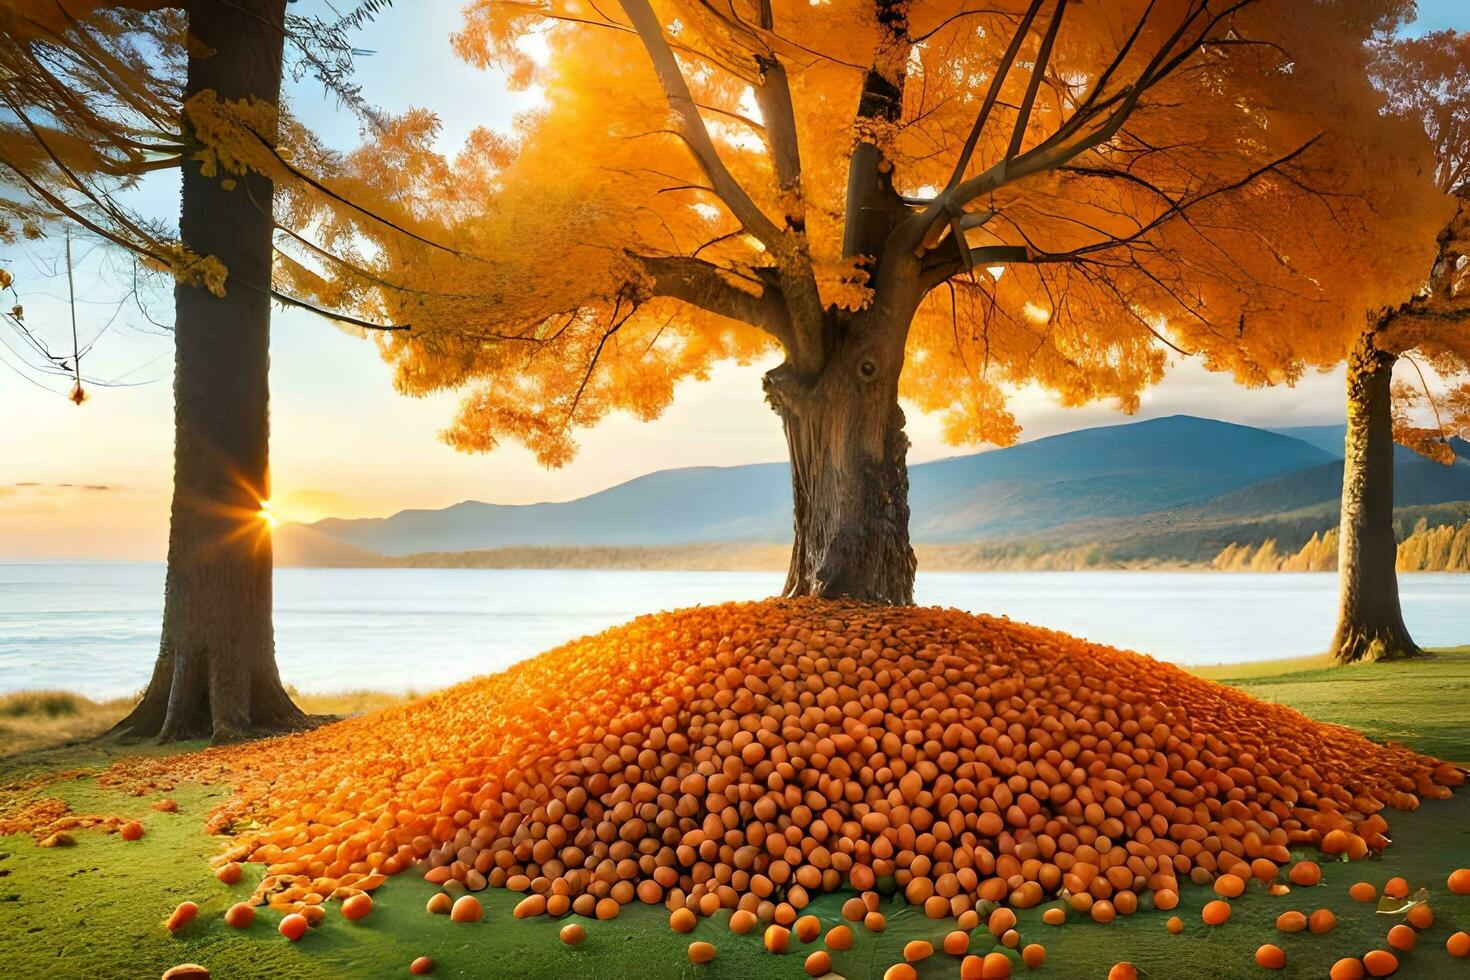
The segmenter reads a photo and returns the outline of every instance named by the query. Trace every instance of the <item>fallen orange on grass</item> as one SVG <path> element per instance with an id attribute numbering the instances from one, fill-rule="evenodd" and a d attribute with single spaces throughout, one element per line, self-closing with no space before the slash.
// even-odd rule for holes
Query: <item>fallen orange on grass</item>
<path id="1" fill-rule="evenodd" d="M 240 902 L 232 905 L 227 909 L 224 915 L 224 920 L 231 928 L 242 929 L 247 928 L 252 925 L 256 911 L 253 906 L 245 902 Z"/>
<path id="2" fill-rule="evenodd" d="M 831 955 L 822 949 L 809 954 L 804 962 L 804 970 L 809 976 L 816 977 L 824 976 L 831 971 L 832 965 Z"/>
<path id="3" fill-rule="evenodd" d="M 696 964 L 708 963 L 715 958 L 717 951 L 715 946 L 709 942 L 695 941 L 689 945 L 687 953 L 690 962 Z"/>
<path id="4" fill-rule="evenodd" d="M 1298 911 L 1288 911 L 1280 914 L 1275 923 L 1275 928 L 1279 931 L 1290 933 L 1301 932 L 1307 928 L 1308 922 L 1306 915 Z"/>
<path id="5" fill-rule="evenodd" d="M 825 945 L 830 949 L 836 951 L 844 951 L 852 948 L 854 937 L 850 928 L 845 925 L 836 925 L 828 932 L 825 938 Z"/>
<path id="6" fill-rule="evenodd" d="M 309 927 L 309 922 L 304 915 L 297 913 L 292 913 L 283 917 L 278 924 L 278 932 L 287 939 L 294 942 L 300 939 L 306 932 Z"/>
<path id="7" fill-rule="evenodd" d="M 1461 868 L 1454 871 L 1448 876 L 1447 887 L 1451 893 L 1459 895 L 1470 895 L 1470 869 Z"/>
<path id="8" fill-rule="evenodd" d="M 343 916 L 348 919 L 354 921 L 364 918 L 371 910 L 373 906 L 373 900 L 369 895 L 360 893 L 348 897 L 342 902 L 341 911 Z"/>
<path id="9" fill-rule="evenodd" d="M 1367 882 L 1358 882 L 1349 887 L 1349 895 L 1353 900 L 1361 902 L 1371 902 L 1377 899 L 1378 893 L 1375 887 L 1371 884 Z"/>
<path id="10" fill-rule="evenodd" d="M 1284 951 L 1279 947 L 1273 944 L 1268 943 L 1260 946 L 1255 953 L 1255 961 L 1263 968 L 1275 970 L 1284 968 L 1286 964 L 1286 956 Z"/>
<path id="11" fill-rule="evenodd" d="M 198 905 L 191 901 L 184 901 L 178 905 L 165 924 L 167 929 L 171 932 L 175 932 L 194 920 L 197 916 L 199 909 Z"/>
<path id="12" fill-rule="evenodd" d="M 1288 874 L 1288 879 L 1294 884 L 1307 887 L 1318 885 L 1321 878 L 1321 868 L 1316 862 L 1308 860 L 1302 860 L 1295 863 L 1291 868 Z"/>
<path id="13" fill-rule="evenodd" d="M 421 956 L 416 958 L 410 963 L 409 970 L 410 974 L 415 975 L 426 975 L 432 973 L 434 969 L 434 961 L 429 956 Z"/>
<path id="14" fill-rule="evenodd" d="M 471 895 L 463 895 L 454 901 L 450 914 L 451 921 L 458 923 L 480 922 L 483 916 L 483 907 L 478 899 Z"/>
<path id="15" fill-rule="evenodd" d="M 1417 935 L 1410 926 L 1403 924 L 1392 926 L 1386 937 L 1387 942 L 1393 949 L 1403 952 L 1412 951 L 1416 944 Z"/>
<path id="16" fill-rule="evenodd" d="M 1451 956 L 1460 957 L 1470 957 L 1470 933 L 1460 931 L 1454 933 L 1447 938 L 1446 949 Z"/>
<path id="17" fill-rule="evenodd" d="M 1221 925 L 1229 920 L 1231 913 L 1231 907 L 1227 902 L 1220 900 L 1214 900 L 1209 902 L 1203 907 L 1201 915 L 1203 921 L 1206 925 L 1215 926 Z"/>
<path id="18" fill-rule="evenodd" d="M 1364 969 L 1368 977 L 1388 977 L 1398 970 L 1399 963 L 1398 958 L 1386 950 L 1376 949 L 1365 954 L 1362 959 Z"/>

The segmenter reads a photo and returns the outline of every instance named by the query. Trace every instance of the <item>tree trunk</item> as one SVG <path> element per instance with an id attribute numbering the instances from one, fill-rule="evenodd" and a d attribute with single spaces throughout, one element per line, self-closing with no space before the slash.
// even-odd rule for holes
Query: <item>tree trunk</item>
<path id="1" fill-rule="evenodd" d="M 790 596 L 846 597 L 888 604 L 912 604 L 916 560 L 910 544 L 905 419 L 897 400 L 897 377 L 902 365 L 902 331 L 897 331 L 899 350 L 885 350 L 870 341 L 881 333 L 856 327 L 830 330 L 829 336 L 860 338 L 845 342 L 839 339 L 817 378 L 799 379 L 787 364 L 765 376 L 766 397 L 783 422 L 792 471 L 795 540 L 784 594 Z"/>
<path id="2" fill-rule="evenodd" d="M 272 247 L 272 182 L 258 174 L 236 175 L 233 190 L 200 173 L 200 164 L 185 153 L 180 230 L 183 244 L 194 254 L 217 257 L 227 268 L 226 295 L 218 298 L 201 286 L 176 285 L 174 483 L 160 655 L 142 702 L 113 732 L 164 741 L 208 736 L 219 742 L 305 726 L 307 719 L 284 692 L 275 663 L 272 618 L 272 555 L 270 529 L 260 510 L 269 496 L 268 449 L 268 368 Z M 285 0 L 197 0 L 189 6 L 189 33 L 203 49 L 189 59 L 186 96 L 213 89 L 222 101 L 254 98 L 277 106 L 280 92 Z"/>
<path id="3" fill-rule="evenodd" d="M 1347 421 L 1339 545 L 1340 607 L 1332 651 L 1338 664 L 1408 657 L 1422 654 L 1403 623 L 1396 574 L 1397 545 L 1393 524 L 1394 490 L 1394 444 L 1392 432 L 1391 378 L 1396 355 L 1375 348 L 1373 330 L 1362 335 L 1347 362 Z"/>

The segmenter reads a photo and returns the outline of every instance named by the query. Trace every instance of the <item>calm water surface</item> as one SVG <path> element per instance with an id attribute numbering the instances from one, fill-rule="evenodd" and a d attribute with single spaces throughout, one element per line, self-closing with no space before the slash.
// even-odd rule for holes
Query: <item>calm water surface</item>
<path id="1" fill-rule="evenodd" d="M 697 604 L 765 597 L 779 589 L 783 576 L 773 573 L 414 569 L 283 569 L 276 571 L 276 631 L 279 668 L 286 682 L 309 692 L 367 689 L 427 691 L 480 673 L 496 671 L 544 649 L 649 612 Z M 1257 660 L 1310 654 L 1323 649 L 1333 626 L 1337 578 L 1330 574 L 1245 574 L 1114 572 L 920 573 L 917 588 L 919 602 L 1003 615 L 1186 664 Z M 124 696 L 144 686 L 157 651 L 164 567 L 148 563 L 0 564 L 0 691 L 61 687 L 96 698 Z M 1470 643 L 1470 575 L 1422 574 L 1400 576 L 1405 615 L 1418 641 L 1433 646 Z"/>

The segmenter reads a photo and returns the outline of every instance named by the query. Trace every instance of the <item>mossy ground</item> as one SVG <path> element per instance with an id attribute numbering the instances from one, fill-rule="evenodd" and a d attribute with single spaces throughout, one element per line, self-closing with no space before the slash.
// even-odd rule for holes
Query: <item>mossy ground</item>
<path id="1" fill-rule="evenodd" d="M 670 932 L 663 907 L 632 906 L 611 922 L 584 921 L 589 939 L 577 949 L 557 941 L 558 921 L 511 919 L 513 897 L 502 891 L 484 891 L 485 921 L 461 926 L 423 910 L 434 889 L 412 874 L 398 875 L 375 893 L 375 909 L 360 923 L 347 922 L 333 909 L 325 924 L 294 945 L 275 933 L 276 914 L 262 908 L 250 930 L 227 928 L 221 913 L 250 890 L 252 878 L 230 888 L 215 881 L 206 862 L 221 843 L 203 832 L 204 815 L 229 792 L 218 786 L 182 786 L 170 794 L 180 812 L 159 814 L 148 806 L 158 797 L 134 797 L 100 787 L 85 775 L 35 791 L 66 799 L 78 813 L 106 813 L 143 819 L 148 835 L 135 843 L 95 831 L 78 831 L 76 846 L 39 849 L 28 836 L 0 837 L 0 973 L 6 976 L 125 978 L 156 976 L 173 964 L 192 961 L 209 966 L 217 978 L 405 976 L 411 959 L 426 954 L 437 961 L 435 976 L 552 978 L 803 977 L 802 961 L 815 944 L 778 957 L 764 952 L 757 935 L 733 936 L 722 912 L 687 936 Z M 1470 962 L 1449 958 L 1443 944 L 1450 931 L 1470 928 L 1470 897 L 1448 895 L 1443 884 L 1450 869 L 1470 865 L 1470 793 L 1469 789 L 1450 801 L 1429 801 L 1415 813 L 1390 815 L 1393 845 L 1382 860 L 1324 865 L 1324 884 L 1274 899 L 1256 887 L 1235 902 L 1231 922 L 1214 929 L 1203 926 L 1198 912 L 1214 893 L 1186 885 L 1177 912 L 1187 924 L 1182 937 L 1167 934 L 1164 913 L 1145 911 L 1103 927 L 1074 916 L 1062 927 L 1044 926 L 1039 908 L 1019 913 L 1022 943 L 1040 942 L 1049 954 L 1039 976 L 1102 978 L 1113 962 L 1131 960 L 1147 978 L 1228 978 L 1272 975 L 1253 964 L 1254 949 L 1272 941 L 1287 951 L 1289 976 L 1321 977 L 1338 957 L 1383 947 L 1387 929 L 1400 920 L 1347 898 L 1348 885 L 1363 879 L 1380 886 L 1396 874 L 1430 889 L 1436 920 L 1397 975 L 1412 978 L 1470 977 Z M 1271 700 L 1451 759 L 1470 761 L 1470 647 L 1431 660 L 1330 670 L 1213 668 L 1208 674 Z M 952 923 L 933 922 L 895 898 L 884 905 L 890 927 L 878 936 L 858 930 L 854 950 L 834 955 L 834 970 L 843 977 L 880 977 L 911 938 L 938 942 Z M 49 770 L 103 766 L 122 749 L 89 743 L 2 761 L 0 778 L 8 782 Z M 1272 923 L 1283 910 L 1334 909 L 1340 926 L 1328 936 L 1277 934 Z M 161 924 L 178 901 L 198 901 L 201 917 L 172 937 Z M 956 960 L 940 953 L 918 966 L 921 979 L 957 976 Z M 707 967 L 689 964 L 684 952 L 692 939 L 708 939 L 720 951 Z M 840 921 L 841 894 L 821 897 L 810 909 L 829 927 Z M 974 933 L 978 952 L 986 949 L 984 929 Z"/>

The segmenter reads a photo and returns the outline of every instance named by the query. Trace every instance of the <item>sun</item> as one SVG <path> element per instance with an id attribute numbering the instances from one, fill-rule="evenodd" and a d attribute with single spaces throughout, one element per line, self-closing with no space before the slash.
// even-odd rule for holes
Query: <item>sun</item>
<path id="1" fill-rule="evenodd" d="M 268 528 L 275 529 L 279 524 L 279 520 L 272 508 L 271 501 L 265 500 L 260 502 L 260 509 L 257 515 L 260 520 L 265 523 Z"/>

